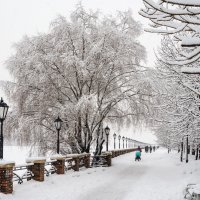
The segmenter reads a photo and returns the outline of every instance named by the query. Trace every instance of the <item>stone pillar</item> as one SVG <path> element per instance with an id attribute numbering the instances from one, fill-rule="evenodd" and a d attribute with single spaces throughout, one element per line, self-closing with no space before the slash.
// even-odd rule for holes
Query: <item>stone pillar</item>
<path id="1" fill-rule="evenodd" d="M 29 158 L 31 159 L 27 159 L 27 163 L 31 163 L 30 162 L 34 164 L 34 165 L 28 167 L 30 171 L 34 174 L 33 179 L 37 181 L 41 181 L 40 182 L 44 181 L 44 177 L 45 165 L 46 159 L 33 159 Z"/>
<path id="2" fill-rule="evenodd" d="M 115 156 L 115 151 L 112 151 L 112 158 L 116 157 Z"/>
<path id="3" fill-rule="evenodd" d="M 51 158 L 51 159 L 55 159 L 57 161 L 52 163 L 52 164 L 56 169 L 56 173 L 59 174 L 65 174 L 65 158 L 63 157 L 59 157 L 55 158 Z"/>
<path id="4" fill-rule="evenodd" d="M 85 166 L 86 168 L 90 168 L 90 154 L 86 154 L 84 161 Z"/>
<path id="5" fill-rule="evenodd" d="M 75 166 L 73 167 L 74 171 L 79 171 L 79 168 L 80 160 L 78 156 L 76 157 L 73 158 L 73 159 L 75 163 Z"/>
<path id="6" fill-rule="evenodd" d="M 13 168 L 15 164 L 16 163 L 8 163 L 10 162 L 6 163 L 0 162 L 0 192 L 4 193 L 5 194 L 11 194 L 13 191 Z"/>
<path id="7" fill-rule="evenodd" d="M 109 168 L 112 164 L 112 154 L 108 154 L 107 157 L 107 162 Z"/>

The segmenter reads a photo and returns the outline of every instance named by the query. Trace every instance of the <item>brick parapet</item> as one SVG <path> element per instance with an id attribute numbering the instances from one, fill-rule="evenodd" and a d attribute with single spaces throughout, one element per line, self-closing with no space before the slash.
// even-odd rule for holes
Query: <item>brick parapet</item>
<path id="1" fill-rule="evenodd" d="M 42 159 L 38 160 L 32 160 L 28 161 L 28 163 L 31 162 L 35 165 L 33 165 L 28 167 L 30 171 L 34 174 L 33 179 L 36 181 L 40 181 L 40 182 L 44 181 L 44 177 L 45 165 L 46 159 Z"/>
<path id="2" fill-rule="evenodd" d="M 0 192 L 4 193 L 5 194 L 11 194 L 13 191 L 13 168 L 15 164 L 16 163 L 8 163 L 4 164 L 0 164 Z"/>

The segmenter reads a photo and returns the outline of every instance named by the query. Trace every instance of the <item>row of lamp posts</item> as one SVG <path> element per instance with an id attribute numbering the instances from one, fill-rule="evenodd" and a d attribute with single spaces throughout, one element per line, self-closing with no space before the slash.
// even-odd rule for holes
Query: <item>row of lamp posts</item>
<path id="1" fill-rule="evenodd" d="M 9 106 L 4 102 L 2 98 L 1 97 L 0 106 L 0 121 L 1 125 L 0 142 L 0 159 L 3 159 L 3 144 L 4 140 L 3 135 L 3 123 L 6 118 Z M 55 121 L 54 121 L 57 132 L 57 154 L 61 153 L 60 152 L 60 134 L 61 126 L 63 121 L 61 120 L 59 116 L 58 117 Z M 128 141 L 129 143 L 133 142 L 133 140 L 129 138 L 122 136 L 124 137 L 122 137 L 119 135 L 118 134 L 119 146 L 119 150 L 120 148 L 120 143 L 121 137 L 123 141 L 123 148 L 125 148 L 124 143 L 125 139 L 126 141 L 126 148 L 128 148 L 127 143 Z M 106 139 L 106 151 L 108 151 L 108 145 L 110 129 L 107 125 L 105 129 Z M 113 134 L 114 142 L 114 149 L 116 149 L 116 137 L 117 137 L 116 133 Z"/>
<path id="2" fill-rule="evenodd" d="M 3 159 L 3 147 L 4 143 L 3 130 L 3 123 L 6 118 L 9 106 L 4 102 L 2 98 L 1 97 L 0 104 L 0 121 L 1 125 L 0 140 L 0 159 Z M 58 155 L 60 151 L 60 147 L 59 134 L 61 129 L 61 125 L 63 121 L 59 118 L 59 115 L 58 118 L 54 121 L 56 129 L 57 129 L 57 151 Z"/>
<path id="3" fill-rule="evenodd" d="M 121 138 L 123 142 L 123 150 L 125 147 L 124 143 L 126 140 L 126 148 L 128 148 L 128 142 L 131 143 L 133 142 L 133 140 L 129 138 L 123 136 L 122 138 L 120 134 L 119 136 L 118 134 L 119 146 L 119 150 L 120 148 L 120 142 Z M 114 149 L 116 149 L 116 140 L 117 136 L 115 132 L 113 135 L 114 141 Z"/>
<path id="4" fill-rule="evenodd" d="M 124 150 L 125 146 L 124 142 L 126 141 L 126 148 L 128 148 L 128 142 L 131 143 L 132 143 L 135 141 L 131 139 L 123 136 L 122 138 L 120 134 L 119 136 L 118 134 L 119 146 L 119 150 L 120 148 L 120 142 L 121 138 L 123 142 L 123 148 Z M 106 136 L 106 151 L 108 151 L 109 136 L 110 132 L 110 129 L 107 125 L 105 129 L 104 129 Z M 113 135 L 114 141 L 114 149 L 116 149 L 116 140 L 117 136 L 115 132 Z"/>

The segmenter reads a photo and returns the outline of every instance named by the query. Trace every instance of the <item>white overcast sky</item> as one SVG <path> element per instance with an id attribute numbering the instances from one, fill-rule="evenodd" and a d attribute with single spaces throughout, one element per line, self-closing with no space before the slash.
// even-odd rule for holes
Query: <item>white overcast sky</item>
<path id="1" fill-rule="evenodd" d="M 12 47 L 13 43 L 17 42 L 25 35 L 35 35 L 41 32 L 47 32 L 49 27 L 50 22 L 54 19 L 59 15 L 69 16 L 69 14 L 75 7 L 79 0 L 0 0 L 0 24 L 1 28 L 0 33 L 0 80 L 12 80 L 5 66 L 5 62 L 8 58 L 15 51 Z M 85 8 L 94 10 L 98 9 L 104 14 L 108 14 L 113 13 L 117 10 L 122 10 L 132 9 L 134 18 L 142 23 L 147 28 L 149 21 L 138 15 L 138 11 L 144 6 L 142 0 L 82 0 L 82 4 L 83 4 Z M 148 62 L 145 64 L 152 67 L 155 60 L 154 51 L 160 43 L 160 38 L 157 34 L 144 33 L 140 38 L 140 42 L 146 47 L 148 55 Z M 0 97 L 3 96 L 5 100 L 6 97 L 0 89 Z M 150 141 L 156 140 L 150 134 L 149 137 Z M 145 138 L 148 139 L 147 135 Z"/>
<path id="2" fill-rule="evenodd" d="M 0 36 L 0 80 L 12 80 L 8 72 L 5 68 L 5 62 L 8 58 L 14 51 L 12 44 L 19 41 L 24 35 L 34 35 L 40 32 L 47 32 L 51 21 L 61 14 L 61 15 L 68 16 L 70 12 L 74 9 L 77 2 L 77 0 L 4 0 L 0 0 L 0 23 L 1 27 Z M 138 11 L 144 6 L 141 0 L 83 0 L 82 3 L 87 8 L 94 9 L 98 9 L 104 14 L 108 14 L 113 13 L 117 10 L 122 10 L 133 9 L 133 15 L 136 20 L 141 22 L 144 26 L 148 26 L 149 21 L 139 16 Z M 144 33 L 140 39 L 141 43 L 147 48 L 148 56 L 148 60 L 147 65 L 152 66 L 155 59 L 154 51 L 159 44 L 159 38 L 156 34 Z"/>

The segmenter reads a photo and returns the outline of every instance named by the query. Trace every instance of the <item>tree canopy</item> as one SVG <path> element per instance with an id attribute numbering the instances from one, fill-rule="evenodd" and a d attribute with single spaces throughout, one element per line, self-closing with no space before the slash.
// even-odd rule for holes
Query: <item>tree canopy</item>
<path id="1" fill-rule="evenodd" d="M 59 116 L 64 120 L 64 124 L 61 135 L 61 151 L 89 152 L 92 143 L 96 143 L 96 151 L 98 154 L 101 150 L 105 135 L 103 129 L 106 123 L 112 122 L 121 126 L 130 122 L 134 123 L 146 119 L 150 110 L 147 104 L 151 95 L 148 78 L 145 78 L 146 69 L 139 64 L 144 61 L 146 55 L 144 47 L 137 41 L 137 37 L 141 34 L 141 25 L 133 19 L 131 11 L 123 12 L 119 12 L 114 16 L 101 16 L 98 12 L 86 11 L 82 5 L 78 5 L 75 11 L 71 12 L 70 20 L 60 16 L 51 23 L 49 32 L 30 37 L 26 36 L 19 42 L 15 45 L 16 53 L 8 59 L 7 66 L 14 78 L 14 83 L 9 83 L 6 85 L 9 97 L 13 105 L 12 113 L 10 115 L 8 130 L 16 135 L 21 142 L 38 145 L 43 151 L 55 149 L 55 129 L 52 122 Z"/>

